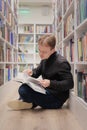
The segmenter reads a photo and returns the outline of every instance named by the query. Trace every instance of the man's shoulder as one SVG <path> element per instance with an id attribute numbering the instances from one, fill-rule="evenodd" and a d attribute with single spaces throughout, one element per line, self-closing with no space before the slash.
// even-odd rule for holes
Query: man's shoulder
<path id="1" fill-rule="evenodd" d="M 60 64 L 64 62 L 67 62 L 66 58 L 59 54 L 57 54 L 57 60 L 59 64 L 60 62 Z"/>
<path id="2" fill-rule="evenodd" d="M 67 68 L 71 69 L 70 63 L 68 62 L 66 58 L 59 54 L 58 53 L 57 64 L 61 67 L 69 67 Z"/>

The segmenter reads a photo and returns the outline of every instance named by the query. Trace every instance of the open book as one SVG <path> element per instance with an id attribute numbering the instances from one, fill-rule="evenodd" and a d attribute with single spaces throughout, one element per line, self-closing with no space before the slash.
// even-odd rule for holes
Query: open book
<path id="1" fill-rule="evenodd" d="M 32 77 L 27 75 L 28 74 L 23 73 L 19 73 L 17 77 L 18 78 L 13 79 L 16 81 L 22 83 L 26 83 L 28 85 L 34 90 L 41 93 L 46 94 L 46 90 L 45 89 L 40 83 L 38 79 Z"/>

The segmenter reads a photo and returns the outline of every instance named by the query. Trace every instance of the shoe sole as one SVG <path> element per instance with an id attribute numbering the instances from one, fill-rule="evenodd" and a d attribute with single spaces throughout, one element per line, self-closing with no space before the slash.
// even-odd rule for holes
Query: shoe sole
<path id="1" fill-rule="evenodd" d="M 21 110 L 33 108 L 31 107 L 33 106 L 32 103 L 29 103 L 23 102 L 19 100 L 15 100 L 13 101 L 8 102 L 7 106 L 8 104 L 8 108 L 9 107 L 14 110 Z"/>

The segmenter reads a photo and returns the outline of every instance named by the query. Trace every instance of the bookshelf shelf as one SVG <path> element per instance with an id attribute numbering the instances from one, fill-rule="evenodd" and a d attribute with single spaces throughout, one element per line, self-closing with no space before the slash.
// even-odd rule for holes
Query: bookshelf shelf
<path id="1" fill-rule="evenodd" d="M 87 118 L 85 115 L 87 114 L 87 0 L 56 0 L 55 2 L 55 6 L 52 7 L 56 9 L 52 9 L 56 12 L 57 16 L 54 15 L 54 20 L 56 21 L 54 24 L 54 30 L 56 27 L 57 29 L 55 33 L 55 29 L 54 32 L 55 34 L 58 39 L 62 39 L 61 40 L 57 40 L 57 49 L 62 55 L 66 57 L 69 62 L 70 62 L 72 70 L 71 71 L 73 75 L 74 81 L 74 88 L 73 90 L 74 92 L 71 91 L 70 101 L 71 100 L 70 108 L 78 119 L 79 121 L 82 125 L 84 129 L 85 130 L 87 126 L 86 122 L 84 122 Z M 61 21 L 58 20 L 60 17 L 59 7 L 61 6 Z M 56 23 L 58 24 L 55 24 Z"/>
<path id="2" fill-rule="evenodd" d="M 22 45 L 34 45 L 34 43 L 26 43 L 28 42 L 22 43 L 22 42 L 17 44 Z"/>
<path id="3" fill-rule="evenodd" d="M 49 34 L 49 35 L 53 33 L 36 33 L 36 35 L 44 35 Z"/>
<path id="4" fill-rule="evenodd" d="M 27 33 L 23 32 L 25 33 L 19 33 L 19 35 L 33 35 L 35 33 Z"/>
<path id="5" fill-rule="evenodd" d="M 35 62 L 30 61 L 32 62 L 26 62 L 26 64 L 33 64 Z M 18 62 L 18 64 L 24 64 L 25 66 L 25 62 Z"/>

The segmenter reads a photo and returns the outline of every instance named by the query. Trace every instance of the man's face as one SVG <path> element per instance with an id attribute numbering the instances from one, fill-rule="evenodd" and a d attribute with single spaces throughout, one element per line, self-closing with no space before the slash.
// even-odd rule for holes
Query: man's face
<path id="1" fill-rule="evenodd" d="M 42 45 L 40 45 L 38 46 L 40 58 L 43 59 L 48 59 L 53 52 L 53 48 L 52 50 L 49 46 Z"/>

